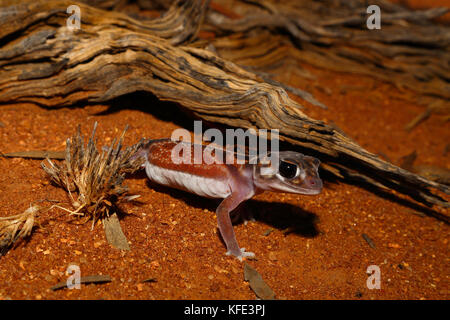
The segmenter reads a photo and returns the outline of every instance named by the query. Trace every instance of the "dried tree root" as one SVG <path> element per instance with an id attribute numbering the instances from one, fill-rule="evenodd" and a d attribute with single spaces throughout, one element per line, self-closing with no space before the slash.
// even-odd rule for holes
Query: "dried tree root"
<path id="1" fill-rule="evenodd" d="M 189 110 L 198 118 L 235 127 L 280 129 L 280 138 L 320 157 L 325 163 L 324 169 L 344 179 L 358 179 L 374 187 L 395 190 L 425 204 L 449 207 L 449 203 L 430 189 L 436 189 L 450 195 L 450 187 L 429 180 L 395 166 L 366 151 L 340 131 L 304 114 L 297 103 L 290 99 L 283 89 L 266 83 L 255 74 L 219 57 L 210 51 L 190 46 L 173 46 L 170 39 L 164 39 L 141 23 L 119 13 L 102 11 L 80 3 L 83 13 L 82 28 L 75 32 L 67 31 L 65 9 L 70 3 L 64 0 L 40 1 L 22 1 L 20 7 L 23 11 L 13 16 L 0 16 L 0 66 L 3 70 L 0 82 L 0 103 L 23 102 L 33 102 L 50 107 L 67 106 L 83 101 L 103 102 L 139 90 L 154 93 L 159 99 L 177 102 L 183 108 Z M 0 10 L 14 8 L 13 0 L 1 0 Z M 192 6 L 198 2 L 188 1 Z M 168 26 L 173 25 L 166 20 Z"/>

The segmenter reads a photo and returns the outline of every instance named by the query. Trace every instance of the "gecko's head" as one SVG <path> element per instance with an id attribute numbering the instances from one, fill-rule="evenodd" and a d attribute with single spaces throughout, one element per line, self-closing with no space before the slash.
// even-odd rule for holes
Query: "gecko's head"
<path id="1" fill-rule="evenodd" d="M 323 185 L 318 173 L 318 168 L 320 164 L 319 160 L 313 157 L 303 155 L 303 154 L 291 151 L 282 151 L 284 152 L 272 153 L 255 166 L 254 173 L 254 177 L 255 185 L 260 189 L 278 192 L 286 192 L 311 195 L 319 194 L 321 192 Z"/>

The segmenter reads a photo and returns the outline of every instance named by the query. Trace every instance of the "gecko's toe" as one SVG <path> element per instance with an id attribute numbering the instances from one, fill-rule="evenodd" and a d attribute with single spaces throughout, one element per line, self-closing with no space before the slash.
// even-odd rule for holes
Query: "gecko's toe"
<path id="1" fill-rule="evenodd" d="M 243 258 L 255 258 L 255 254 L 252 252 L 247 252 L 246 253 L 245 248 L 240 248 L 240 252 L 239 254 L 235 254 L 230 251 L 228 251 L 227 250 L 226 255 L 233 255 L 242 262 L 243 260 Z"/>
<path id="2" fill-rule="evenodd" d="M 241 256 L 244 257 L 251 258 L 255 258 L 255 254 L 252 252 L 247 252 L 246 253 L 245 248 L 241 248 Z"/>

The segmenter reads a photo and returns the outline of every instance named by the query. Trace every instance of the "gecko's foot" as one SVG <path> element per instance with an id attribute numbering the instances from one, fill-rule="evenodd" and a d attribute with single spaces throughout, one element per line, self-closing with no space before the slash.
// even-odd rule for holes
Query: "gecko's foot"
<path id="1" fill-rule="evenodd" d="M 240 252 L 238 253 L 237 254 L 227 250 L 226 255 L 233 255 L 242 262 L 243 258 L 254 258 L 255 256 L 256 255 L 252 252 L 247 252 L 246 253 L 245 248 L 240 248 Z"/>

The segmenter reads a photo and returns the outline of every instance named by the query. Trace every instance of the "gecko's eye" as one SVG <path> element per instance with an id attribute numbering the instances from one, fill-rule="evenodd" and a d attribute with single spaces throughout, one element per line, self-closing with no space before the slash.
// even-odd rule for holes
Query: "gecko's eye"
<path id="1" fill-rule="evenodd" d="M 288 162 L 281 160 L 279 166 L 279 174 L 283 177 L 289 179 L 290 179 L 294 178 L 297 174 L 298 168 L 296 164 L 289 162 Z"/>

